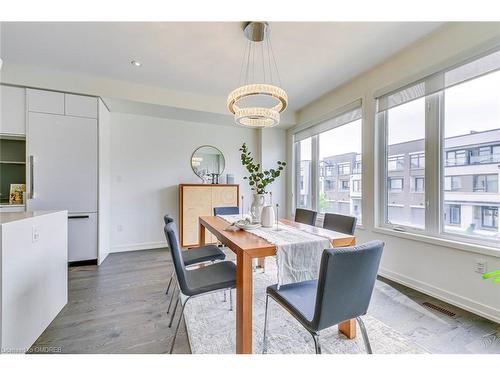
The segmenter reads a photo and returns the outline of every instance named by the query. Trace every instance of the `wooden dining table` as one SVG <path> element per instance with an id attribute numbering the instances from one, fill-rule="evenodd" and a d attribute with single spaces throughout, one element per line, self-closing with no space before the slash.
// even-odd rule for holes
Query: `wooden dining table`
<path id="1" fill-rule="evenodd" d="M 236 255 L 237 277 L 236 320 L 236 354 L 252 354 L 252 319 L 253 297 L 253 259 L 276 255 L 278 249 L 275 245 L 256 235 L 243 230 L 234 231 L 226 229 L 231 225 L 219 216 L 200 216 L 199 221 L 199 246 L 205 245 L 205 228 L 210 232 L 224 245 L 233 251 Z M 329 239 L 333 247 L 351 246 L 355 244 L 355 237 L 341 233 L 284 219 L 280 219 L 280 224 L 291 226 Z M 338 325 L 338 330 L 350 339 L 354 338 L 356 334 L 356 320 L 352 319 Z"/>

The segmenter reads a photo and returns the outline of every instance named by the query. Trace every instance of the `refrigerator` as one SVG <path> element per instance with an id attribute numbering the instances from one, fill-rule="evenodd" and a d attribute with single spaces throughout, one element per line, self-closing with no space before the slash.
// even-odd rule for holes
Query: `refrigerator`
<path id="1" fill-rule="evenodd" d="M 27 150 L 28 162 L 27 168 L 28 180 L 28 190 L 27 209 L 31 211 L 42 210 L 68 210 L 68 262 L 84 261 L 97 259 L 98 233 L 98 128 L 97 119 L 46 113 L 28 112 Z"/>

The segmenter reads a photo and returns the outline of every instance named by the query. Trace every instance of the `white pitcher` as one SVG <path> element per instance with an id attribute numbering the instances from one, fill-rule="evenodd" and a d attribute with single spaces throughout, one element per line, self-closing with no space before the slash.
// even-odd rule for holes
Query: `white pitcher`
<path id="1" fill-rule="evenodd" d="M 264 194 L 254 194 L 253 196 L 253 200 L 250 209 L 253 224 L 254 223 L 260 223 L 261 221 L 261 214 L 265 201 L 265 199 Z"/>
<path id="2" fill-rule="evenodd" d="M 263 227 L 273 227 L 275 220 L 275 214 L 273 206 L 269 205 L 268 206 L 264 206 L 261 213 L 261 223 Z"/>

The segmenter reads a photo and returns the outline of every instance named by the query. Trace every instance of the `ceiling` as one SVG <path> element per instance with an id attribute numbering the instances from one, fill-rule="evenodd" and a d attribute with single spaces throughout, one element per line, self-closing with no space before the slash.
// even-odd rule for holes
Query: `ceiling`
<path id="1" fill-rule="evenodd" d="M 66 23 L 2 22 L 1 56 L 5 63 L 29 65 L 103 77 L 186 92 L 225 97 L 237 85 L 246 40 L 242 32 L 242 24 L 235 22 L 146 22 L 142 23 L 122 22 L 84 22 Z M 375 22 L 272 22 L 271 37 L 283 88 L 288 92 L 291 111 L 297 110 L 329 91 L 382 61 L 412 43 L 440 27 L 444 23 L 418 22 L 403 23 Z M 130 64 L 131 59 L 142 62 L 142 67 L 135 67 Z"/>

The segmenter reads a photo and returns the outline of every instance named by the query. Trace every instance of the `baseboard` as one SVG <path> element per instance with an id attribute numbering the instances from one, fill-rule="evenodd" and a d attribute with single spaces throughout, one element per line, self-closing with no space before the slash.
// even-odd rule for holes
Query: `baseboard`
<path id="1" fill-rule="evenodd" d="M 483 317 L 500 324 L 500 310 L 491 307 L 436 287 L 431 285 L 386 269 L 381 267 L 379 270 L 379 275 L 386 278 L 436 298 Z"/>
<path id="2" fill-rule="evenodd" d="M 112 246 L 110 250 L 110 253 L 114 253 L 131 251 L 144 250 L 154 249 L 167 247 L 167 245 L 166 241 L 162 241 L 158 242 L 152 242 L 140 243 L 121 245 Z"/>

